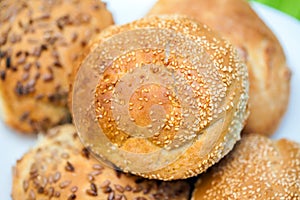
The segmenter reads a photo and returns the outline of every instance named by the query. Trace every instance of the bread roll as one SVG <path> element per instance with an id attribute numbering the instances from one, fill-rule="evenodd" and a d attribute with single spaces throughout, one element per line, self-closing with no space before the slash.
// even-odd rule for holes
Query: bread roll
<path id="1" fill-rule="evenodd" d="M 166 180 L 182 179 L 194 176 L 204 171 L 228 153 L 239 138 L 247 115 L 248 83 L 246 66 L 239 60 L 233 47 L 205 25 L 201 24 L 182 16 L 162 16 L 141 19 L 125 25 L 112 27 L 103 31 L 91 45 L 90 50 L 81 63 L 74 83 L 72 105 L 74 121 L 85 145 L 89 148 L 101 159 L 111 162 L 121 169 L 148 178 Z"/>
<path id="2" fill-rule="evenodd" d="M 193 200 L 200 200 L 204 199 L 209 200 L 234 199 L 250 199 L 254 200 L 261 199 L 300 199 L 300 145 L 294 142 L 283 139 L 273 141 L 265 137 L 253 134 L 254 135 L 246 135 L 234 148 L 229 154 L 216 165 L 209 169 L 208 172 L 200 176 L 193 193 Z"/>
<path id="3" fill-rule="evenodd" d="M 0 0 L 0 108 L 2 117 L 8 125 L 19 131 L 29 133 L 36 132 L 40 130 L 44 130 L 56 124 L 60 124 L 70 120 L 69 110 L 67 108 L 67 97 L 69 86 L 68 78 L 73 68 L 73 62 L 77 60 L 78 55 L 85 47 L 89 39 L 106 27 L 113 23 L 112 16 L 103 3 L 99 0 L 87 0 L 83 1 L 73 0 L 38 0 L 27 1 L 25 0 Z"/>
<path id="4" fill-rule="evenodd" d="M 47 200 L 62 199 L 69 200 L 73 199 L 86 200 L 94 199 L 103 200 L 131 200 L 129 199 L 142 200 L 146 199 L 153 200 L 163 199 L 170 200 L 183 200 L 188 199 L 190 188 L 188 183 L 183 181 L 165 182 L 146 180 L 142 178 L 122 173 L 106 166 L 100 163 L 91 155 L 87 149 L 83 147 L 78 138 L 75 129 L 73 125 L 65 125 L 51 129 L 47 135 L 39 140 L 38 144 L 21 158 L 17 163 L 14 169 L 13 176 L 12 198 L 15 200 L 26 199 L 42 199 Z"/>
<path id="5" fill-rule="evenodd" d="M 264 135 L 272 135 L 277 128 L 287 108 L 289 99 L 290 83 L 290 71 L 287 66 L 285 56 L 281 46 L 274 34 L 257 15 L 252 9 L 246 0 L 159 0 L 149 13 L 149 15 L 172 14 L 183 14 L 194 18 L 216 30 L 230 41 L 238 48 L 240 56 L 247 64 L 249 74 L 250 90 L 249 96 L 250 114 L 244 132 L 249 133 L 258 133 Z"/>

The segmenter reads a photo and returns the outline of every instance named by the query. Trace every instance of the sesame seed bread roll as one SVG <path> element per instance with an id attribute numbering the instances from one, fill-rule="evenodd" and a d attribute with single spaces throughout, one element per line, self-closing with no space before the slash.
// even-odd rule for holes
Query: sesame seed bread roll
<path id="1" fill-rule="evenodd" d="M 248 87 L 247 70 L 245 64 L 240 61 L 234 48 L 209 28 L 186 17 L 180 16 L 158 16 L 141 19 L 125 25 L 112 27 L 104 30 L 90 46 L 90 50 L 83 59 L 78 69 L 73 88 L 72 111 L 76 127 L 85 146 L 95 153 L 101 160 L 109 162 L 126 172 L 130 172 L 150 179 L 171 180 L 188 178 L 203 172 L 229 152 L 240 136 L 247 114 Z"/>
<path id="2" fill-rule="evenodd" d="M 18 0 L 0 0 L 0 108 L 2 117 L 7 124 L 20 132 L 29 133 L 36 132 L 47 129 L 57 124 L 61 124 L 70 121 L 70 115 L 67 106 L 67 98 L 69 86 L 68 79 L 78 55 L 82 52 L 89 40 L 107 26 L 113 24 L 113 20 L 110 13 L 106 8 L 105 4 L 98 0 L 87 0 L 83 1 L 71 0 L 54 0 L 50 1 L 44 0 L 34 1 Z"/>
<path id="3" fill-rule="evenodd" d="M 242 199 L 262 200 L 269 199 L 300 199 L 300 145 L 294 142 L 284 139 L 275 141 L 259 135 L 245 135 L 242 139 L 227 156 L 211 168 L 204 174 L 200 176 L 193 193 L 192 200 L 201 200 Z"/>
<path id="4" fill-rule="evenodd" d="M 49 130 L 48 136 L 42 136 L 39 140 L 36 146 L 29 151 L 18 161 L 13 171 L 13 178 L 12 197 L 14 200 L 27 199 L 41 199 L 48 200 L 62 199 L 69 200 L 73 199 L 86 200 L 91 200 L 95 199 L 100 200 L 135 200 L 163 200 L 187 200 L 190 192 L 190 188 L 188 183 L 183 181 L 165 182 L 149 180 L 120 172 L 106 166 L 98 162 L 80 142 L 73 125 L 66 124 Z"/>
<path id="5" fill-rule="evenodd" d="M 246 0 L 159 0 L 149 13 L 149 15 L 172 14 L 183 14 L 194 18 L 206 24 L 217 31 L 236 46 L 240 56 L 246 64 L 248 68 L 250 85 L 249 100 L 249 106 L 250 114 L 245 127 L 244 132 L 249 133 L 256 133 L 269 136 L 273 134 L 277 128 L 288 106 L 290 89 L 290 79 L 291 73 L 287 66 L 286 59 L 282 48 L 276 37 L 272 32 L 258 16 Z"/>

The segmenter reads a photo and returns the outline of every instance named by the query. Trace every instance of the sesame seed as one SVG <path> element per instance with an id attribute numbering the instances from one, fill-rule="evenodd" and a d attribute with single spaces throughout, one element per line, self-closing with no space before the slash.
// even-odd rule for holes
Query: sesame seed
<path id="1" fill-rule="evenodd" d="M 114 185 L 115 187 L 115 189 L 121 193 L 122 193 L 126 190 L 120 185 L 116 184 Z"/>
<path id="2" fill-rule="evenodd" d="M 22 51 L 18 51 L 17 53 L 16 51 L 16 57 L 19 57 L 22 53 Z"/>
<path id="3" fill-rule="evenodd" d="M 94 176 L 98 176 L 98 175 L 102 174 L 102 171 L 94 171 L 89 174 L 94 177 Z"/>
<path id="4" fill-rule="evenodd" d="M 6 67 L 8 70 L 11 66 L 11 57 L 7 57 L 6 60 Z"/>
<path id="5" fill-rule="evenodd" d="M 148 200 L 146 198 L 142 197 L 135 197 L 134 200 Z M 156 199 L 161 199 L 157 197 L 158 196 L 154 197 L 155 195 L 152 196 Z"/>
<path id="6" fill-rule="evenodd" d="M 83 156 L 88 159 L 89 159 L 89 150 L 87 148 L 83 148 L 81 152 L 82 152 L 82 156 Z"/>
<path id="7" fill-rule="evenodd" d="M 67 187 L 71 184 L 71 181 L 69 180 L 65 181 L 64 181 L 59 184 L 59 186 L 62 190 L 63 189 Z"/>
<path id="8" fill-rule="evenodd" d="M 3 69 L 3 71 L 0 71 L 0 77 L 2 81 L 4 81 L 6 77 L 6 73 Z"/>
<path id="9" fill-rule="evenodd" d="M 89 182 L 95 181 L 94 180 L 94 176 L 90 174 L 88 174 L 88 178 Z"/>
<path id="10" fill-rule="evenodd" d="M 26 180 L 24 180 L 23 183 L 23 188 L 24 192 L 27 192 L 29 186 L 29 182 Z"/>
<path id="11" fill-rule="evenodd" d="M 112 192 L 110 192 L 108 196 L 108 200 L 114 200 L 115 198 L 115 194 L 113 190 Z"/>
<path id="12" fill-rule="evenodd" d="M 75 170 L 74 166 L 68 161 L 67 162 L 65 168 L 65 170 L 70 172 L 74 172 Z"/>
<path id="13" fill-rule="evenodd" d="M 90 187 L 92 191 L 96 192 L 97 194 L 97 185 L 96 187 L 95 183 L 91 183 Z"/>
<path id="14" fill-rule="evenodd" d="M 54 188 L 53 187 L 49 187 L 47 192 L 49 197 L 50 198 L 54 196 Z"/>
<path id="15" fill-rule="evenodd" d="M 18 65 L 19 63 L 19 65 L 24 63 L 26 59 L 26 57 L 24 56 L 20 56 L 20 58 L 18 58 L 17 63 Z"/>
<path id="16" fill-rule="evenodd" d="M 60 197 L 61 193 L 59 191 L 55 191 L 54 194 L 55 197 Z"/>
<path id="17" fill-rule="evenodd" d="M 137 186 L 135 188 L 134 187 L 132 191 L 134 192 L 132 193 L 137 193 L 142 191 L 143 189 L 143 187 L 139 185 Z"/>
<path id="18" fill-rule="evenodd" d="M 41 53 L 42 51 L 40 46 L 35 46 L 37 47 L 33 47 L 32 51 L 31 49 L 31 54 L 36 57 L 40 57 L 41 55 Z"/>
<path id="19" fill-rule="evenodd" d="M 36 198 L 36 196 L 33 190 L 30 190 L 29 195 L 29 200 L 35 200 Z"/>
<path id="20" fill-rule="evenodd" d="M 97 192 L 90 189 L 86 190 L 86 193 L 91 196 L 97 196 L 98 195 Z"/>
<path id="21" fill-rule="evenodd" d="M 42 78 L 44 82 L 48 82 L 53 80 L 54 76 L 53 78 L 53 75 L 48 73 L 49 74 L 44 74 Z"/>
<path id="22" fill-rule="evenodd" d="M 119 169 L 115 169 L 116 174 L 117 178 L 119 178 L 120 180 L 122 173 Z"/>
<path id="23" fill-rule="evenodd" d="M 59 61 L 55 61 L 53 64 L 53 66 L 60 68 L 62 67 L 62 65 Z"/>
<path id="24" fill-rule="evenodd" d="M 76 186 L 72 186 L 74 187 L 71 187 L 70 191 L 73 193 L 76 193 L 78 189 L 78 187 Z"/>
<path id="25" fill-rule="evenodd" d="M 68 198 L 68 200 L 72 200 L 76 199 L 76 195 L 75 194 L 71 194 Z"/>
<path id="26" fill-rule="evenodd" d="M 73 34 L 72 32 L 71 38 L 71 42 L 76 42 L 76 41 L 78 37 L 78 35 L 75 31 Z"/>
<path id="27" fill-rule="evenodd" d="M 112 190 L 112 188 L 108 186 L 106 187 L 104 187 L 103 190 L 104 193 L 110 193 Z"/>
<path id="28" fill-rule="evenodd" d="M 38 189 L 38 193 L 41 194 L 45 193 L 44 192 L 44 188 L 43 187 L 39 187 Z"/>
<path id="29" fill-rule="evenodd" d="M 105 180 L 100 186 L 101 188 L 105 188 L 109 186 L 111 182 L 109 180 Z"/>
<path id="30" fill-rule="evenodd" d="M 23 112 L 23 113 L 20 117 L 20 121 L 24 121 L 29 117 L 29 113 L 30 112 L 27 111 Z M 37 171 L 36 170 L 36 172 L 37 172 Z"/>
<path id="31" fill-rule="evenodd" d="M 131 191 L 132 189 L 133 188 L 129 185 L 126 185 L 124 189 L 126 190 L 124 191 Z"/>
<path id="32" fill-rule="evenodd" d="M 60 172 L 56 172 L 54 175 L 53 180 L 55 184 L 57 181 L 60 181 L 58 180 L 62 177 L 61 176 Z"/>
<path id="33" fill-rule="evenodd" d="M 70 157 L 68 153 L 65 152 L 61 154 L 61 157 L 64 159 L 68 159 Z"/>
<path id="34" fill-rule="evenodd" d="M 26 72 L 22 75 L 22 80 L 24 81 L 28 80 L 29 76 L 29 74 L 30 73 Z"/>

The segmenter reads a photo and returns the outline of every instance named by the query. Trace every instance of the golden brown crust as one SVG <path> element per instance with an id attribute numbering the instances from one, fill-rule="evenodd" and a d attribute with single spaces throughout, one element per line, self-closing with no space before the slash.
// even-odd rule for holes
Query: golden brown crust
<path id="1" fill-rule="evenodd" d="M 104 28 L 113 24 L 112 16 L 101 1 L 94 0 L 80 1 L 71 0 L 37 1 L 27 1 L 5 0 L 0 2 L 0 72 L 1 76 L 0 85 L 1 112 L 6 123 L 17 130 L 28 133 L 46 129 L 56 124 L 63 123 L 70 120 L 69 116 L 69 112 L 66 105 L 69 83 L 68 78 L 73 68 L 73 64 L 90 39 Z"/>
<path id="2" fill-rule="evenodd" d="M 248 84 L 246 67 L 237 57 L 234 49 L 229 43 L 221 38 L 205 25 L 199 24 L 188 18 L 180 16 L 161 16 L 142 19 L 125 25 L 112 27 L 104 30 L 90 46 L 90 52 L 81 64 L 73 92 L 73 113 L 75 124 L 82 134 L 91 133 L 82 137 L 85 144 L 91 147 L 93 151 L 105 157 L 123 170 L 149 178 L 166 180 L 181 179 L 194 176 L 204 171 L 228 153 L 239 138 L 242 127 L 247 115 L 247 94 Z M 160 168 L 150 171 L 145 163 L 149 162 L 147 155 L 151 155 L 179 140 L 179 145 L 186 144 L 187 149 L 182 152 L 174 162 L 170 161 L 165 167 L 158 164 Z M 151 110 L 154 105 L 160 105 L 167 115 L 157 118 L 161 120 L 166 116 L 166 121 L 157 132 L 152 131 L 153 135 L 145 137 L 139 130 L 144 131 L 143 126 L 152 128 L 151 119 Z M 136 170 L 128 167 L 127 157 L 118 159 L 117 155 L 111 153 L 116 147 L 126 152 L 145 153 L 144 161 L 136 158 L 143 166 Z M 124 106 L 125 112 L 121 108 L 115 112 L 114 108 L 117 108 L 114 91 L 123 99 L 130 95 L 128 107 Z M 181 127 L 185 119 L 192 121 L 189 116 L 196 118 L 200 122 L 185 129 Z M 161 46 L 160 42 L 164 45 L 164 34 L 172 33 L 172 39 L 166 38 L 170 43 L 170 50 Z M 199 48 L 204 49 L 201 54 L 189 55 L 193 47 L 189 45 L 195 45 L 195 49 Z M 125 51 L 114 58 L 110 58 L 109 51 L 110 46 L 113 52 Z M 174 80 L 169 83 L 167 78 L 168 70 L 174 72 Z M 125 117 L 127 110 L 132 122 L 118 120 Z M 134 39 L 129 43 L 124 42 L 121 38 L 129 38 L 134 34 Z M 127 86 L 123 84 L 133 85 L 135 89 L 129 89 L 129 94 L 125 94 Z M 95 139 L 101 132 L 106 136 L 103 140 Z M 190 108 L 183 103 L 188 101 L 190 106 L 196 101 L 198 105 Z M 160 80 L 165 80 L 166 84 L 171 87 L 169 92 Z M 147 70 L 150 65 L 149 71 L 143 75 L 136 73 L 143 70 Z M 157 84 L 141 84 L 150 79 Z M 172 91 L 172 83 L 176 83 L 176 93 Z M 154 80 L 156 75 L 164 74 L 161 79 Z M 192 91 L 192 96 L 185 96 L 187 91 Z M 103 74 L 94 70 L 103 68 Z M 135 48 L 136 42 L 143 47 Z M 135 138 L 134 132 L 142 134 Z M 158 37 L 152 36 L 157 33 L 162 34 Z M 147 39 L 139 39 L 140 34 Z M 177 49 L 172 49 L 176 41 Z M 89 112 L 90 108 L 95 108 L 94 112 Z M 182 114 L 182 109 L 190 109 Z M 105 56 L 109 56 L 107 63 Z M 100 140 L 104 145 L 99 145 Z M 160 158 L 162 163 L 165 158 Z M 105 50 L 108 54 L 102 54 Z M 128 126 L 124 130 L 122 126 Z M 189 136 L 193 139 L 185 139 Z M 181 39 L 175 40 L 177 36 Z M 167 155 L 173 154 L 175 150 Z M 213 109 L 214 105 L 219 105 Z M 202 72 L 206 70 L 210 72 Z"/>
<path id="3" fill-rule="evenodd" d="M 289 98 L 290 76 L 290 72 L 287 66 L 285 56 L 281 46 L 277 39 L 271 31 L 257 15 L 252 9 L 246 0 L 159 0 L 149 13 L 149 15 L 170 14 L 183 14 L 194 18 L 208 25 L 219 32 L 233 43 L 238 48 L 240 55 L 245 61 L 248 67 L 250 84 L 249 105 L 250 103 L 250 114 L 244 131 L 247 133 L 255 132 L 263 135 L 269 135 L 273 134 L 280 122 L 283 115 L 287 108 Z"/>
<path id="4" fill-rule="evenodd" d="M 209 169 L 208 172 L 199 177 L 199 179 L 193 194 L 193 200 L 204 199 L 213 199 L 215 200 L 222 199 L 300 199 L 300 145 L 294 142 L 283 139 L 277 141 L 273 141 L 265 137 L 253 134 L 249 135 L 245 135 L 242 139 L 227 156 L 216 165 Z"/>
<path id="5" fill-rule="evenodd" d="M 156 200 L 160 199 L 173 200 L 181 200 L 188 199 L 190 187 L 188 183 L 184 181 L 164 182 L 147 180 L 142 178 L 116 171 L 100 163 L 89 154 L 88 150 L 83 147 L 78 138 L 75 129 L 73 125 L 66 125 L 51 129 L 47 135 L 40 139 L 38 144 L 21 158 L 17 163 L 14 169 L 13 176 L 12 198 L 16 200 L 23 199 L 80 199 L 100 199 L 104 200 L 109 199 L 143 199 Z"/>

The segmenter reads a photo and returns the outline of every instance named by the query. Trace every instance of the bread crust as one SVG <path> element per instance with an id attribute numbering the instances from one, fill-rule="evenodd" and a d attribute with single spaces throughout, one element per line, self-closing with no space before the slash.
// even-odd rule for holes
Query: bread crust
<path id="1" fill-rule="evenodd" d="M 102 200 L 111 199 L 143 199 L 156 200 L 160 199 L 173 200 L 187 200 L 190 192 L 190 187 L 188 183 L 184 181 L 163 182 L 147 180 L 139 177 L 123 173 L 107 166 L 95 159 L 89 151 L 83 147 L 76 133 L 76 128 L 72 125 L 68 124 L 50 129 L 47 135 L 39 138 L 38 144 L 25 154 L 16 164 L 13 171 L 13 179 L 12 196 L 13 200 L 26 199 L 82 199 L 86 200 L 93 199 L 98 199 Z"/>
<path id="2" fill-rule="evenodd" d="M 300 199 L 300 145 L 292 141 L 284 139 L 273 141 L 265 137 L 256 134 L 244 135 L 242 139 L 227 156 L 201 176 L 200 175 L 193 194 L 193 200 L 204 199 L 210 200 L 211 199 L 261 199 Z"/>
<path id="3" fill-rule="evenodd" d="M 67 105 L 67 98 L 69 86 L 69 77 L 74 64 L 90 39 L 106 27 L 114 23 L 110 13 L 106 8 L 105 4 L 100 1 L 92 0 L 81 1 L 69 0 L 40 1 L 12 0 L 2 0 L 0 4 L 0 75 L 1 73 L 0 85 L 1 113 L 4 120 L 8 125 L 21 132 L 26 133 L 31 133 L 45 130 L 57 124 L 61 124 L 70 121 L 70 115 Z"/>
<path id="4" fill-rule="evenodd" d="M 230 151 L 235 143 L 240 137 L 240 133 L 247 115 L 247 101 L 248 83 L 246 66 L 236 57 L 236 52 L 230 44 L 221 38 L 205 25 L 197 23 L 187 17 L 179 16 L 162 16 L 146 18 L 125 25 L 112 27 L 104 30 L 90 46 L 90 51 L 80 64 L 73 90 L 72 108 L 74 121 L 80 133 L 85 145 L 89 146 L 95 153 L 108 159 L 121 169 L 151 179 L 171 180 L 187 178 L 201 173 L 220 159 Z M 173 120 L 167 120 L 169 124 L 163 126 L 159 133 L 145 137 L 138 131 L 152 123 L 149 117 L 152 106 L 157 104 L 162 106 L 168 116 L 172 116 L 171 107 L 176 112 L 181 113 L 180 106 L 184 107 L 183 101 L 177 99 L 185 99 L 180 96 L 182 88 L 177 87 L 177 97 L 169 95 L 173 92 L 165 92 L 164 83 L 143 85 L 143 80 L 137 83 L 135 79 L 143 78 L 147 81 L 156 75 L 154 71 L 150 71 L 141 75 L 135 75 L 135 70 L 142 70 L 153 64 L 162 71 L 166 69 L 177 71 L 183 74 L 188 71 L 189 66 L 193 66 L 190 71 L 194 76 L 189 84 L 196 85 L 191 96 L 185 98 L 199 101 L 198 96 L 202 98 L 201 103 L 194 107 L 193 113 L 184 113 L 188 116 L 197 116 L 198 110 L 201 115 L 195 121 L 199 121 L 195 127 L 196 137 L 176 160 L 157 169 L 147 168 L 153 161 L 146 156 L 163 149 L 182 135 L 187 137 L 193 132 L 188 129 L 181 131 L 171 128 L 184 123 L 182 114 L 174 115 Z M 165 48 L 150 46 L 156 43 L 154 35 L 165 31 L 174 35 L 169 44 L 171 46 L 176 34 L 183 38 L 187 37 L 187 49 L 182 48 L 180 42 L 175 45 L 179 52 L 168 55 Z M 114 101 L 113 92 L 118 90 L 118 83 L 132 85 L 140 89 L 128 89 L 131 94 L 125 94 L 121 99 L 127 95 L 131 95 L 124 113 L 121 108 L 114 114 Z M 193 60 L 192 56 L 186 59 L 184 55 L 189 55 L 188 48 L 192 48 L 189 44 L 205 49 L 203 53 L 196 56 L 200 57 L 207 54 L 212 64 L 203 65 L 202 60 L 197 63 L 190 64 Z M 130 168 L 126 159 L 110 152 L 116 149 L 107 145 L 111 144 L 122 151 L 135 153 L 142 158 L 135 157 L 135 166 Z M 118 127 L 118 120 L 126 115 L 127 109 L 136 125 L 131 125 L 121 122 L 119 124 L 128 126 L 124 130 Z M 206 80 L 207 76 L 214 77 L 203 73 L 196 73 L 203 66 L 203 70 L 216 71 L 220 84 Z M 131 43 L 136 41 L 140 44 L 147 46 L 147 48 L 141 47 L 135 49 L 128 43 L 124 43 L 121 39 L 125 33 L 127 39 L 134 35 L 134 39 Z M 216 97 L 215 88 L 221 86 L 226 88 L 226 94 Z M 113 47 L 112 53 L 124 49 L 126 53 L 110 58 L 109 47 Z M 201 77 L 207 85 L 198 87 L 196 81 L 202 82 Z M 107 68 L 105 58 L 99 59 L 102 55 L 109 57 Z M 148 39 L 142 40 L 135 36 L 146 33 L 142 36 Z M 163 34 L 157 38 L 164 44 L 164 38 Z M 100 68 L 105 70 L 104 74 L 94 70 Z M 214 111 L 209 106 L 213 104 L 218 106 Z M 132 132 L 136 132 L 142 136 L 135 137 Z M 105 136 L 100 140 L 102 130 Z M 131 69 L 134 78 L 130 79 Z M 170 151 L 168 155 L 173 155 L 174 151 Z M 114 115 L 122 112 L 119 117 Z M 196 95 L 198 90 L 202 95 Z M 224 51 L 221 56 L 219 50 Z M 168 56 L 168 63 L 164 62 Z M 186 130 L 190 131 L 185 135 Z M 153 35 L 154 40 L 150 39 Z M 157 119 L 161 120 L 164 116 Z M 118 70 L 120 65 L 122 69 Z M 153 80 L 159 81 L 164 79 Z M 160 158 L 163 162 L 164 158 Z"/>
<path id="5" fill-rule="evenodd" d="M 287 66 L 285 56 L 282 48 L 275 35 L 271 31 L 252 9 L 246 0 L 159 0 L 155 6 L 150 10 L 149 15 L 171 14 L 183 14 L 194 18 L 216 30 L 234 44 L 239 51 L 240 56 L 246 63 L 248 68 L 250 85 L 249 101 L 250 109 L 250 115 L 247 121 L 244 131 L 246 133 L 256 133 L 269 136 L 273 134 L 277 128 L 288 106 L 290 89 L 290 79 L 291 73 Z"/>

